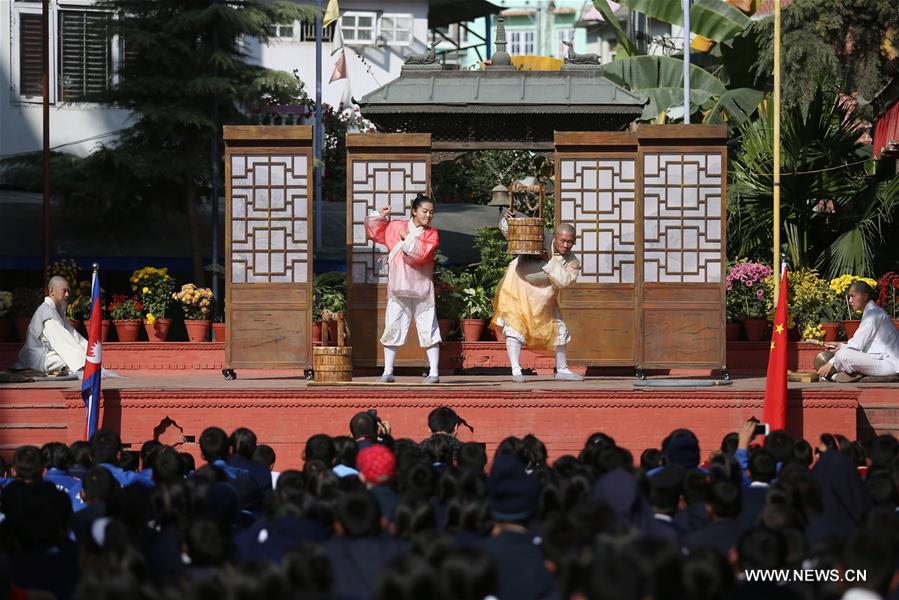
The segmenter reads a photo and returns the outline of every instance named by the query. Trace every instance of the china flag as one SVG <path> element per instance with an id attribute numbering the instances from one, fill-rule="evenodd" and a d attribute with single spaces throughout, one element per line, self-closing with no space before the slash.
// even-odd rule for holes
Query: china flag
<path id="1" fill-rule="evenodd" d="M 784 267 L 782 275 L 771 340 L 765 392 L 764 411 L 764 422 L 768 423 L 771 431 L 786 428 L 787 394 L 787 271 Z"/>

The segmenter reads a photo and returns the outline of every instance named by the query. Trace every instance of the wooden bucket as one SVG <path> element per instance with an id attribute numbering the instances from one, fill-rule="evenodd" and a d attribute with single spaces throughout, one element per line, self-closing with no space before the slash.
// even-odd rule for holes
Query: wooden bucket
<path id="1" fill-rule="evenodd" d="M 352 347 L 313 347 L 313 365 L 314 373 L 313 380 L 317 382 L 347 382 L 352 381 Z"/>
<path id="2" fill-rule="evenodd" d="M 508 219 L 508 252 L 513 255 L 541 255 L 544 250 L 544 219 L 540 217 L 525 217 Z"/>

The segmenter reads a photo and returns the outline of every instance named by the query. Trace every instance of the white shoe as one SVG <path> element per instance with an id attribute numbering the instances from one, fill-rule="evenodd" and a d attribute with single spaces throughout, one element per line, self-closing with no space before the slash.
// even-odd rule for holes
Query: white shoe
<path id="1" fill-rule="evenodd" d="M 435 384 L 440 383 L 440 380 L 438 376 L 432 375 L 428 375 L 423 381 L 424 384 Z"/>
<path id="2" fill-rule="evenodd" d="M 575 373 L 565 370 L 567 371 L 557 371 L 555 375 L 555 379 L 561 381 L 580 381 L 584 380 L 584 377 Z"/>
<path id="3" fill-rule="evenodd" d="M 395 378 L 393 374 L 389 374 L 385 373 L 380 376 L 379 382 L 384 383 L 393 383 L 395 382 Z"/>
<path id="4" fill-rule="evenodd" d="M 513 382 L 521 384 L 526 383 L 526 379 L 523 374 L 513 374 L 512 376 L 512 380 Z"/>

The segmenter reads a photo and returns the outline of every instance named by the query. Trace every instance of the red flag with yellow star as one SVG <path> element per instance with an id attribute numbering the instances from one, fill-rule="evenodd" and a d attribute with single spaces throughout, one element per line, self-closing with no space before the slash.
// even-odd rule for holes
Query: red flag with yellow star
<path id="1" fill-rule="evenodd" d="M 786 428 L 787 394 L 787 272 L 785 267 L 782 274 L 771 340 L 765 392 L 764 411 L 764 422 L 768 423 L 771 430 Z"/>

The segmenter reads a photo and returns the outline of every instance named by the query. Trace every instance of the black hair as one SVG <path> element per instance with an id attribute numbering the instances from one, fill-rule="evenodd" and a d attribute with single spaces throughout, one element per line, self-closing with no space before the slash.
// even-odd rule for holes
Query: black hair
<path id="1" fill-rule="evenodd" d="M 98 465 L 89 469 L 82 480 L 82 491 L 83 497 L 86 503 L 101 502 L 108 502 L 121 487 L 110 471 L 104 467 Z"/>
<path id="2" fill-rule="evenodd" d="M 508 436 L 499 443 L 494 455 L 494 459 L 499 456 L 504 455 L 509 455 L 516 456 L 523 464 L 527 464 L 526 458 L 524 455 L 524 446 L 522 440 L 515 436 Z"/>
<path id="3" fill-rule="evenodd" d="M 899 450 L 899 441 L 891 434 L 878 435 L 878 436 L 871 440 L 868 446 L 868 455 L 871 461 L 872 466 L 876 466 L 880 465 L 889 466 L 896 457 Z"/>
<path id="4" fill-rule="evenodd" d="M 283 562 L 283 567 L 291 588 L 300 595 L 299 597 L 315 600 L 330 598 L 330 591 L 333 580 L 333 572 L 331 563 L 326 552 L 315 544 L 307 543 L 301 543 L 285 555 Z"/>
<path id="5" fill-rule="evenodd" d="M 895 509 L 899 500 L 897 493 L 896 486 L 892 478 L 888 474 L 881 472 L 874 472 L 873 476 L 870 470 L 865 482 L 869 495 L 874 506 L 884 506 Z"/>
<path id="6" fill-rule="evenodd" d="M 120 460 L 119 465 L 123 470 L 130 471 L 137 471 L 140 466 L 140 454 L 138 451 L 124 450 L 120 454 Z"/>
<path id="7" fill-rule="evenodd" d="M 770 432 L 765 438 L 764 445 L 764 449 L 774 455 L 777 463 L 785 463 L 793 456 L 793 445 L 794 439 L 786 430 L 776 430 Z"/>
<path id="8" fill-rule="evenodd" d="M 739 435 L 735 432 L 728 432 L 722 439 L 720 450 L 722 453 L 734 455 L 738 448 L 739 440 Z"/>
<path id="9" fill-rule="evenodd" d="M 714 513 L 718 518 L 729 519 L 733 519 L 740 515 L 742 504 L 742 498 L 740 486 L 732 481 L 719 481 L 712 484 L 709 490 L 709 496 L 708 501 Z"/>
<path id="10" fill-rule="evenodd" d="M 434 435 L 423 442 L 421 448 L 427 459 L 433 464 L 452 465 L 454 456 L 454 446 L 450 438 L 445 435 Z"/>
<path id="11" fill-rule="evenodd" d="M 608 598 L 615 598 L 619 600 L 640 600 L 648 596 L 647 581 L 631 557 L 609 549 L 600 549 L 596 552 L 590 565 L 586 580 L 587 596 L 588 600 L 604 600 Z"/>
<path id="12" fill-rule="evenodd" d="M 229 444 L 229 440 L 225 431 L 218 427 L 207 427 L 201 434 L 199 441 L 202 456 L 208 462 L 213 462 L 217 460 L 225 460 L 228 458 Z"/>
<path id="13" fill-rule="evenodd" d="M 777 471 L 777 465 L 776 460 L 773 454 L 764 449 L 758 449 L 750 453 L 749 460 L 748 471 L 753 481 L 758 482 L 770 483 L 776 477 Z"/>
<path id="14" fill-rule="evenodd" d="M 100 429 L 91 436 L 90 441 L 90 447 L 92 462 L 94 464 L 99 464 L 104 463 L 113 465 L 117 465 L 119 461 L 119 456 L 122 449 L 121 439 L 118 433 L 107 429 Z"/>
<path id="15" fill-rule="evenodd" d="M 866 294 L 869 300 L 874 299 L 875 295 L 875 289 L 871 285 L 864 281 L 860 280 L 856 280 L 851 284 L 849 289 L 861 294 Z"/>
<path id="16" fill-rule="evenodd" d="M 43 463 L 45 468 L 55 468 L 61 470 L 67 470 L 71 464 L 71 452 L 68 446 L 59 442 L 50 442 L 41 447 L 41 454 Z"/>
<path id="17" fill-rule="evenodd" d="M 24 445 L 17 448 L 13 457 L 13 466 L 15 469 L 17 479 L 27 482 L 32 482 L 40 480 L 42 476 L 44 467 L 41 450 L 32 445 Z"/>
<path id="18" fill-rule="evenodd" d="M 334 465 L 342 465 L 351 468 L 355 468 L 356 464 L 356 459 L 359 449 L 358 443 L 351 436 L 337 436 L 332 438 L 334 445 L 335 452 L 334 461 Z"/>
<path id="19" fill-rule="evenodd" d="M 434 471 L 429 463 L 423 461 L 419 461 L 410 464 L 405 468 L 397 473 L 397 481 L 399 490 L 404 497 L 423 500 L 430 498 L 434 491 L 436 484 L 436 476 Z"/>
<path id="20" fill-rule="evenodd" d="M 403 555 L 393 560 L 385 566 L 378 581 L 375 596 L 376 600 L 416 600 L 437 597 L 437 574 L 434 568 L 424 559 L 413 555 Z"/>
<path id="21" fill-rule="evenodd" d="M 314 434 L 306 440 L 303 456 L 305 462 L 317 460 L 330 467 L 333 463 L 335 455 L 335 446 L 333 441 L 330 436 L 323 434 Z"/>
<path id="22" fill-rule="evenodd" d="M 805 439 L 799 439 L 794 442 L 793 449 L 793 462 L 800 464 L 808 468 L 811 466 L 814 458 L 814 453 L 810 444 Z"/>
<path id="23" fill-rule="evenodd" d="M 706 501 L 710 485 L 708 478 L 705 473 L 697 469 L 691 469 L 686 472 L 683 481 L 683 490 L 685 501 L 688 505 Z"/>
<path id="24" fill-rule="evenodd" d="M 271 470 L 274 466 L 277 459 L 276 454 L 271 446 L 264 444 L 256 446 L 251 459 L 264 465 Z"/>
<path id="25" fill-rule="evenodd" d="M 432 505 L 428 500 L 412 499 L 405 498 L 401 500 L 397 505 L 393 515 L 394 534 L 398 539 L 409 540 L 419 533 L 436 529 L 436 516 Z"/>
<path id="26" fill-rule="evenodd" d="M 154 468 L 153 460 L 156 453 L 162 449 L 163 444 L 155 440 L 149 440 L 144 442 L 140 451 L 140 459 L 141 469 Z"/>
<path id="27" fill-rule="evenodd" d="M 196 470 L 196 465 L 195 460 L 192 454 L 185 452 L 179 452 L 178 454 L 181 467 L 181 472 L 183 476 L 186 476 L 192 472 Z"/>
<path id="28" fill-rule="evenodd" d="M 484 550 L 475 546 L 456 546 L 449 549 L 439 567 L 438 575 L 440 598 L 444 600 L 481 600 L 489 596 L 497 596 L 499 592 L 499 581 L 498 570 L 493 558 Z"/>
<path id="29" fill-rule="evenodd" d="M 661 451 L 655 448 L 647 448 L 640 454 L 640 468 L 645 471 L 648 471 L 656 468 L 660 466 L 661 458 Z"/>
<path id="30" fill-rule="evenodd" d="M 531 434 L 526 434 L 522 440 L 522 451 L 527 460 L 525 462 L 527 469 L 534 470 L 545 467 L 548 455 L 545 445 L 539 438 Z"/>
<path id="31" fill-rule="evenodd" d="M 652 478 L 650 481 L 650 491 L 649 496 L 650 502 L 653 508 L 664 514 L 673 515 L 677 510 L 682 490 L 682 482 L 678 484 L 664 487 L 653 483 Z"/>
<path id="32" fill-rule="evenodd" d="M 725 454 L 716 454 L 709 463 L 709 478 L 711 482 L 724 481 L 729 481 L 739 485 L 742 480 L 742 470 L 740 464 L 733 456 Z"/>
<path id="33" fill-rule="evenodd" d="M 445 406 L 441 406 L 431 411 L 428 416 L 427 421 L 429 429 L 432 433 L 436 433 L 440 432 L 449 434 L 453 433 L 460 422 L 458 415 L 452 408 Z"/>
<path id="34" fill-rule="evenodd" d="M 345 538 L 356 538 L 375 537 L 381 533 L 381 513 L 378 503 L 369 492 L 355 492 L 343 495 L 336 501 L 337 517 L 343 529 Z"/>
<path id="35" fill-rule="evenodd" d="M 419 193 L 416 197 L 412 202 L 411 206 L 411 210 L 414 211 L 418 209 L 423 203 L 430 203 L 436 207 L 436 202 L 430 197 L 424 194 Z"/>
<path id="36" fill-rule="evenodd" d="M 157 485 L 179 480 L 183 477 L 181 460 L 177 451 L 168 446 L 164 446 L 154 451 L 153 463 L 153 480 Z"/>
<path id="37" fill-rule="evenodd" d="M 763 527 L 755 527 L 742 534 L 737 543 L 738 565 L 742 571 L 757 569 L 776 569 L 784 566 L 786 554 L 786 548 L 783 537 L 776 531 Z"/>
<path id="38" fill-rule="evenodd" d="M 677 547 L 660 539 L 649 537 L 640 537 L 628 543 L 623 550 L 623 556 L 630 559 L 631 563 L 637 566 L 648 587 L 647 596 L 657 600 L 676 600 L 682 597 L 682 559 Z"/>
<path id="39" fill-rule="evenodd" d="M 712 548 L 699 548 L 692 551 L 685 559 L 683 573 L 685 597 L 694 600 L 727 600 L 731 598 L 736 586 L 734 571 L 722 554 Z"/>
<path id="40" fill-rule="evenodd" d="M 362 437 L 375 438 L 378 432 L 378 421 L 376 417 L 368 412 L 359 412 L 352 417 L 349 425 L 351 434 L 355 440 Z"/>
<path id="41" fill-rule="evenodd" d="M 850 536 L 846 542 L 843 553 L 843 563 L 847 571 L 854 570 L 866 573 L 865 581 L 856 581 L 854 585 L 877 592 L 882 597 L 887 597 L 890 583 L 895 571 L 896 559 L 896 551 L 887 532 L 862 529 Z"/>
<path id="42" fill-rule="evenodd" d="M 486 444 L 478 442 L 465 442 L 460 447 L 457 459 L 459 468 L 479 472 L 483 472 L 487 462 Z"/>
<path id="43" fill-rule="evenodd" d="M 73 465 L 79 465 L 89 469 L 92 465 L 90 443 L 81 439 L 72 443 L 69 447 L 71 455 L 71 460 Z"/>
<path id="44" fill-rule="evenodd" d="M 234 430 L 230 436 L 229 441 L 232 453 L 252 461 L 253 453 L 257 445 L 257 436 L 253 431 L 245 427 L 241 427 Z"/>
<path id="45" fill-rule="evenodd" d="M 215 522 L 203 517 L 193 520 L 188 527 L 185 538 L 187 553 L 190 557 L 192 567 L 209 567 L 222 566 L 228 554 L 228 541 L 219 526 Z"/>

